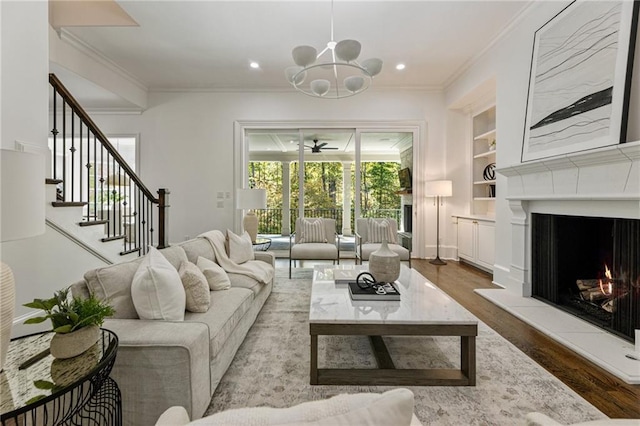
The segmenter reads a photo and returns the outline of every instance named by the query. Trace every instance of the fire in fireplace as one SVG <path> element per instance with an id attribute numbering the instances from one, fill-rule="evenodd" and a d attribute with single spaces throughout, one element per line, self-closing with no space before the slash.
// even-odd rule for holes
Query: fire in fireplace
<path id="1" fill-rule="evenodd" d="M 640 220 L 617 218 L 600 218 L 543 214 L 532 214 L 532 295 L 629 340 L 633 340 L 634 330 L 640 328 Z"/>

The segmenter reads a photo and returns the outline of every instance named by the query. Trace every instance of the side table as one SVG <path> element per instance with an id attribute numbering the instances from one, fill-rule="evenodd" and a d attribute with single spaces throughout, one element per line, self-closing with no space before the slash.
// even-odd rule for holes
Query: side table
<path id="1" fill-rule="evenodd" d="M 115 333 L 102 328 L 100 340 L 86 352 L 74 358 L 58 360 L 47 353 L 53 332 L 39 333 L 18 338 L 11 341 L 4 370 L 0 374 L 0 422 L 1 426 L 10 425 L 122 425 L 121 394 L 116 382 L 109 377 L 117 353 L 118 339 Z M 35 381 L 41 381 L 52 389 L 43 389 L 35 386 Z M 30 365 L 25 367 L 27 360 L 37 360 Z"/>
<path id="2" fill-rule="evenodd" d="M 252 243 L 254 251 L 267 251 L 269 248 L 271 244 L 271 239 L 262 237 L 257 237 L 255 242 Z"/>

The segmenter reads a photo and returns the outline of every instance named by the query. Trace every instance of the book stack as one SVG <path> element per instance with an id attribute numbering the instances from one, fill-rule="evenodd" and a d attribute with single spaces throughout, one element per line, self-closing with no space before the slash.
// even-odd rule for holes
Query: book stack
<path id="1" fill-rule="evenodd" d="M 354 282 L 348 283 L 349 291 L 352 300 L 379 301 L 400 301 L 400 293 L 396 283 L 386 283 L 381 285 L 385 292 L 377 291 L 375 288 L 371 287 L 363 289 Z"/>
<path id="2" fill-rule="evenodd" d="M 367 271 L 356 269 L 333 269 L 333 275 L 335 284 L 343 284 L 356 283 L 357 276 L 361 273 Z"/>

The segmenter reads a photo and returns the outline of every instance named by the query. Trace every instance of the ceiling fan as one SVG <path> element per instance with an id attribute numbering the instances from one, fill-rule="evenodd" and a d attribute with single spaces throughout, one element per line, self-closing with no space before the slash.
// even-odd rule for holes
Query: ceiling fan
<path id="1" fill-rule="evenodd" d="M 307 148 L 311 149 L 311 153 L 319 153 L 323 150 L 336 150 L 340 148 L 335 147 L 327 147 L 328 142 L 323 142 L 318 144 L 319 140 L 317 139 L 313 139 L 313 146 L 305 145 L 304 144 L 305 148 Z"/>

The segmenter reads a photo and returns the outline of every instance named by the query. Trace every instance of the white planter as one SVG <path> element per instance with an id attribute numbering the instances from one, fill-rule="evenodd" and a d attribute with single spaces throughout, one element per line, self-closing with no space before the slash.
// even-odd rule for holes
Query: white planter
<path id="1" fill-rule="evenodd" d="M 97 342 L 100 336 L 100 328 L 94 325 L 85 327 L 70 333 L 56 333 L 53 337 L 50 344 L 50 353 L 54 358 L 61 359 L 71 358 L 81 354 L 86 351 Z"/>

